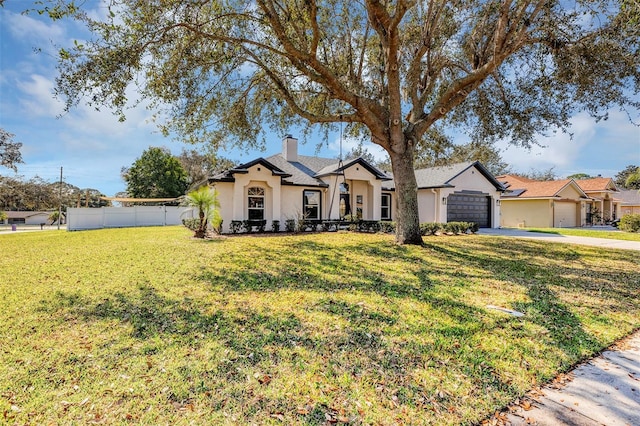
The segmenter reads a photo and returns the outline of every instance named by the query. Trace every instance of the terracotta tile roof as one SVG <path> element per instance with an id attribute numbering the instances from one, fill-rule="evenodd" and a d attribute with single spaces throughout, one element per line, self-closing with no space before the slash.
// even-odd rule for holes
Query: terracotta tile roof
<path id="1" fill-rule="evenodd" d="M 526 183 L 526 192 L 521 195 L 520 198 L 539 197 L 551 197 L 555 196 L 565 187 L 570 184 L 571 180 L 569 179 L 563 179 L 565 180 L 547 181 L 534 181 Z"/>
<path id="2" fill-rule="evenodd" d="M 583 191 L 603 191 L 612 190 L 616 191 L 617 189 L 614 183 L 611 178 L 605 177 L 599 177 L 595 178 L 587 179 L 576 180 L 576 181 Z"/>
<path id="3" fill-rule="evenodd" d="M 538 181 L 523 176 L 512 174 L 506 174 L 504 175 L 496 176 L 496 178 L 500 181 L 507 180 L 505 181 L 531 182 L 536 182 Z"/>
<path id="4" fill-rule="evenodd" d="M 537 181 L 519 176 L 515 175 L 503 175 L 496 178 L 508 188 L 508 192 L 503 196 L 506 198 L 538 198 L 555 197 L 563 189 L 568 185 L 572 184 L 573 179 L 566 179 L 550 181 Z"/>

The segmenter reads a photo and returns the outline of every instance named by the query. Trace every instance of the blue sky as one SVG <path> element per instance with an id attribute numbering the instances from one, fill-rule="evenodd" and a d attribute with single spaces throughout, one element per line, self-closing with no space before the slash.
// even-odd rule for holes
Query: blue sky
<path id="1" fill-rule="evenodd" d="M 15 135 L 15 141 L 23 142 L 22 153 L 25 163 L 18 166 L 17 174 L 29 178 L 37 175 L 49 181 L 58 181 L 61 167 L 65 181 L 81 188 L 95 188 L 109 196 L 124 190 L 125 185 L 120 176 L 122 166 L 130 166 L 141 153 L 150 146 L 165 146 L 177 155 L 185 145 L 161 135 L 150 120 L 153 112 L 141 107 L 130 110 L 124 123 L 119 122 L 107 109 L 98 112 L 87 106 L 81 105 L 69 113 L 58 117 L 63 111 L 62 103 L 52 96 L 56 74 L 56 46 L 71 46 L 75 39 L 82 39 L 88 35 L 74 22 L 52 22 L 36 14 L 22 15 L 22 11 L 30 7 L 33 2 L 25 0 L 6 0 L 4 8 L 0 8 L 0 127 Z M 640 129 L 630 123 L 627 113 L 611 110 L 609 120 L 597 123 L 586 114 L 579 114 L 572 119 L 574 139 L 562 133 L 546 138 L 540 137 L 539 141 L 545 148 L 536 147 L 530 151 L 502 144 L 503 159 L 517 171 L 546 170 L 551 167 L 561 177 L 580 172 L 611 177 L 631 163 L 640 165 Z M 258 156 L 268 156 L 281 151 L 281 134 L 268 137 L 266 152 L 220 152 L 224 156 L 240 161 L 248 161 Z M 339 148 L 339 136 L 336 132 L 328 141 L 314 140 L 300 147 L 300 153 L 314 156 L 317 143 L 324 143 L 325 148 L 318 154 L 327 157 L 337 157 Z M 15 175 L 10 169 L 0 168 L 0 175 Z M 369 150 L 379 157 L 382 150 L 375 145 Z M 354 142 L 345 142 L 346 153 Z M 104 13 L 104 9 L 97 8 L 95 14 Z M 637 111 L 633 119 L 640 122 Z"/>

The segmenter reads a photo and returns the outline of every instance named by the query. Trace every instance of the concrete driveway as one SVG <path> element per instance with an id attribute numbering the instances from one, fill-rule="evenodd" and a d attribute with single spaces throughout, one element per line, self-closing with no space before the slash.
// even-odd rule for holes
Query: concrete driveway
<path id="1" fill-rule="evenodd" d="M 636 250 L 640 251 L 640 242 L 636 241 L 629 241 L 590 237 L 583 237 L 535 232 L 530 232 L 525 230 L 508 228 L 502 229 L 482 228 L 479 232 L 480 235 L 488 235 L 521 238 L 548 241 L 560 243 L 584 245 L 606 248 L 619 249 Z M 603 230 L 614 230 L 615 228 L 603 228 Z"/>

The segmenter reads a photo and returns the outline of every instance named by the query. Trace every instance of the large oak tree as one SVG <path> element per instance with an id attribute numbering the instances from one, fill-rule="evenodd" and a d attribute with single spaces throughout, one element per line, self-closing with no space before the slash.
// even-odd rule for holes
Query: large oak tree
<path id="1" fill-rule="evenodd" d="M 68 1 L 60 1 L 45 8 L 54 19 L 68 14 L 85 22 L 96 37 L 71 49 L 62 49 L 57 91 L 71 107 L 84 98 L 96 106 L 107 104 L 123 115 L 127 104 L 126 89 L 131 82 L 138 84 L 142 96 L 153 101 L 152 108 L 165 108 L 163 130 L 199 141 L 260 147 L 267 129 L 285 133 L 292 125 L 325 126 L 347 123 L 349 132 L 381 146 L 388 152 L 397 186 L 397 243 L 421 243 L 418 220 L 417 188 L 414 171 L 414 151 L 419 144 L 453 131 L 464 131 L 480 142 L 504 137 L 520 145 L 531 145 L 536 134 L 551 129 L 567 129 L 571 115 L 582 108 L 600 120 L 612 106 L 620 106 L 635 115 L 640 84 L 638 7 L 636 1 L 577 0 L 570 2 L 551 0 L 427 0 L 110 0 L 107 19 L 96 20 Z"/>

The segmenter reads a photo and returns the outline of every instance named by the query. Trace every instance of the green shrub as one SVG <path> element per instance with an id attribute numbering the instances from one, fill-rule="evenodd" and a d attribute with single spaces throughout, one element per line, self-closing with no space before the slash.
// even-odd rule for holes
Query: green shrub
<path id="1" fill-rule="evenodd" d="M 396 229 L 396 223 L 392 221 L 381 221 L 379 231 L 383 233 L 395 233 Z"/>
<path id="2" fill-rule="evenodd" d="M 230 229 L 233 234 L 235 234 L 239 233 L 243 226 L 242 222 L 243 221 L 233 220 L 230 225 Z"/>
<path id="3" fill-rule="evenodd" d="M 305 231 L 307 227 L 307 224 L 303 217 L 302 217 L 298 219 L 295 226 L 295 232 L 299 233 Z"/>
<path id="4" fill-rule="evenodd" d="M 622 216 L 618 226 L 620 230 L 627 232 L 640 232 L 640 214 L 627 214 L 629 215 Z"/>
<path id="5" fill-rule="evenodd" d="M 188 218 L 186 219 L 182 219 L 182 224 L 187 228 L 192 231 L 194 231 L 199 228 L 200 222 L 199 218 Z"/>
<path id="6" fill-rule="evenodd" d="M 280 231 L 280 221 L 278 220 L 273 220 L 272 223 L 272 232 L 276 233 Z"/>
<path id="7" fill-rule="evenodd" d="M 214 233 L 219 234 L 218 235 L 222 233 L 222 228 L 223 220 L 219 214 L 217 210 L 216 210 L 211 221 L 211 225 L 214 232 Z"/>
<path id="8" fill-rule="evenodd" d="M 470 224 L 466 222 L 453 221 L 447 223 L 444 228 L 445 232 L 449 234 L 457 235 L 458 234 L 462 234 L 466 233 L 469 228 Z"/>
<path id="9" fill-rule="evenodd" d="M 420 226 L 420 232 L 422 236 L 429 236 L 434 235 L 439 231 L 442 229 L 443 225 L 439 223 L 433 222 L 429 222 L 427 223 L 422 223 L 418 226 Z"/>
<path id="10" fill-rule="evenodd" d="M 476 234 L 479 230 L 479 224 L 474 222 L 470 222 L 472 223 L 469 223 L 469 231 L 474 234 Z"/>
<path id="11" fill-rule="evenodd" d="M 286 219 L 285 222 L 285 231 L 288 232 L 294 232 L 296 228 L 296 223 L 295 219 Z"/>

